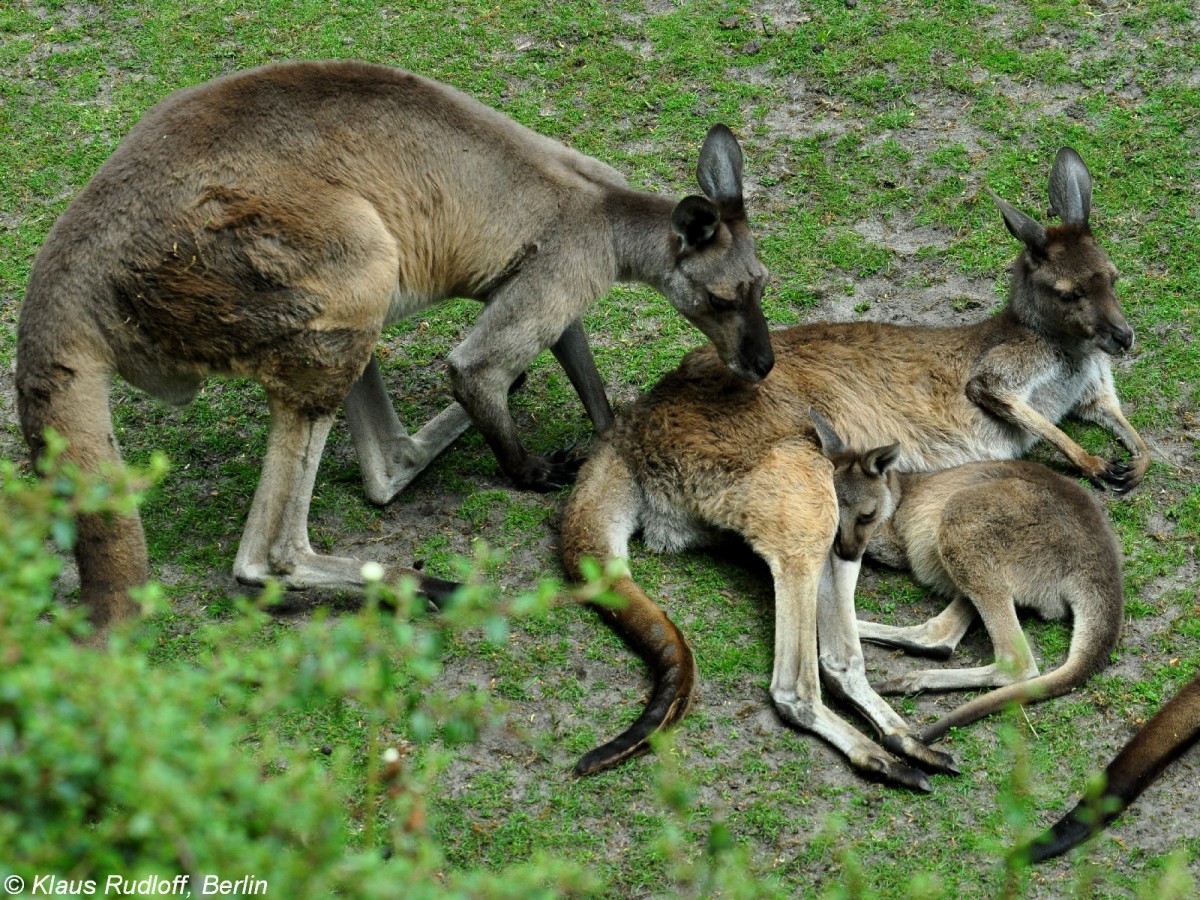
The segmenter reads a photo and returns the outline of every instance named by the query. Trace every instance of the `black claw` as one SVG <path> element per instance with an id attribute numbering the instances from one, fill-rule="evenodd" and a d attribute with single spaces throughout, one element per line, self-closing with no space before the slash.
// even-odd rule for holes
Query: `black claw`
<path id="1" fill-rule="evenodd" d="M 543 456 L 531 455 L 527 458 L 520 475 L 514 476 L 514 480 L 521 488 L 543 492 L 557 491 L 572 484 L 576 479 L 579 470 L 586 460 L 586 454 L 576 452 L 574 443 L 570 446 Z"/>
<path id="2" fill-rule="evenodd" d="M 866 777 L 886 783 L 927 793 L 933 791 L 930 783 L 924 773 L 897 760 L 886 758 L 872 757 L 857 768 Z"/>
<path id="3" fill-rule="evenodd" d="M 952 757 L 948 754 L 938 751 L 929 751 L 936 755 L 939 759 L 941 763 L 941 771 L 952 776 L 961 776 L 962 772 Z"/>
<path id="4" fill-rule="evenodd" d="M 892 767 L 891 777 L 893 781 L 905 787 L 925 793 L 932 793 L 932 787 L 925 774 L 919 770 L 902 764 L 898 764 Z"/>
<path id="5" fill-rule="evenodd" d="M 953 758 L 945 752 L 934 750 L 912 736 L 893 735 L 884 735 L 881 742 L 890 752 L 906 757 L 926 769 L 934 772 L 956 776 L 962 775 Z"/>

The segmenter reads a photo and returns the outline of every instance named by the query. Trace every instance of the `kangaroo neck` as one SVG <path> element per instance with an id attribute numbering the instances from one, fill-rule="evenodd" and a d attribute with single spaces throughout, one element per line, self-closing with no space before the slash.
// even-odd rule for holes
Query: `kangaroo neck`
<path id="1" fill-rule="evenodd" d="M 643 283 L 660 290 L 663 273 L 673 270 L 676 238 L 671 229 L 671 215 L 675 205 L 674 200 L 652 193 L 618 188 L 611 193 L 605 205 L 612 236 L 618 281 Z"/>

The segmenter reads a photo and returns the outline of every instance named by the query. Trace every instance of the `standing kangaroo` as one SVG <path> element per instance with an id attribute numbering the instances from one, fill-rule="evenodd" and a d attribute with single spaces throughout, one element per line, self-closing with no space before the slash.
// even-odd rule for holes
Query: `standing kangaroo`
<path id="1" fill-rule="evenodd" d="M 853 587 L 854 566 L 831 553 L 839 514 L 830 462 L 821 453 L 807 416 L 812 406 L 854 447 L 872 447 L 898 440 L 900 470 L 934 470 L 970 461 L 1019 457 L 1041 437 L 1051 442 L 1093 481 L 1127 491 L 1141 481 L 1149 465 L 1148 447 L 1123 416 L 1113 383 L 1108 355 L 1130 349 L 1134 339 L 1112 288 L 1118 273 L 1089 229 L 1091 177 L 1074 150 L 1061 149 L 1050 173 L 1050 199 L 1063 224 L 1047 229 L 993 195 L 1009 230 L 1022 242 L 1007 307 L 985 322 L 957 328 L 901 327 L 862 322 L 800 326 L 772 333 L 776 364 L 771 376 L 756 387 L 729 377 L 712 346 L 693 351 L 625 414 L 594 450 L 567 505 L 561 533 L 566 572 L 578 579 L 584 556 L 602 561 L 627 557 L 629 540 L 639 529 L 648 548 L 661 552 L 699 545 L 716 530 L 740 533 L 769 566 L 775 586 L 775 654 L 770 693 L 783 719 L 832 741 L 857 768 L 897 783 L 925 787 L 925 779 L 844 722 L 821 703 L 819 671 L 868 714 L 889 748 L 934 768 L 949 768 L 945 755 L 932 755 L 902 723 L 897 726 L 868 684 L 857 640 L 838 644 L 838 658 L 818 657 L 818 597 L 823 579 Z M 627 731 L 581 758 L 575 771 L 594 772 L 648 750 L 650 734 L 681 719 L 694 691 L 694 661 L 683 634 L 631 578 L 613 584 L 626 604 L 599 612 L 650 666 L 655 687 L 642 714 Z M 1128 463 L 1103 460 L 1084 451 L 1054 424 L 1068 414 L 1104 425 L 1132 454 Z M 827 604 L 822 617 L 834 636 L 855 633 L 853 604 Z"/>
<path id="2" fill-rule="evenodd" d="M 994 647 L 995 663 L 981 667 L 916 671 L 874 686 L 882 694 L 992 687 L 999 688 L 964 703 L 921 732 L 921 741 L 933 743 L 953 727 L 965 725 L 1003 709 L 1010 702 L 1029 703 L 1067 694 L 1106 664 L 1119 639 L 1124 609 L 1122 550 L 1100 502 L 1076 483 L 1038 463 L 1017 460 L 977 462 L 931 473 L 895 471 L 892 446 L 863 453 L 858 466 L 836 433 L 818 416 L 813 417 L 824 449 L 850 458 L 835 468 L 834 479 L 839 502 L 838 543 L 897 568 L 908 569 L 917 581 L 952 599 L 945 611 L 921 625 L 902 628 L 858 620 L 858 638 L 915 653 L 948 658 L 979 613 Z M 1066 662 L 1053 671 L 1041 676 L 1017 617 L 1016 606 L 1031 608 L 1047 619 L 1073 618 L 1073 636 Z"/>
<path id="3" fill-rule="evenodd" d="M 697 175 L 706 195 L 675 200 L 630 189 L 614 169 L 537 134 L 448 86 L 388 67 L 339 61 L 278 63 L 173 93 L 146 114 L 57 221 L 34 264 L 19 323 L 16 382 L 21 427 L 36 461 L 50 427 L 68 439 L 67 459 L 90 471 L 119 461 L 108 404 L 113 373 L 160 399 L 183 405 L 212 373 L 253 377 L 264 386 L 272 418 L 265 463 L 233 567 L 237 579 L 255 586 L 274 578 L 289 588 L 362 586 L 361 561 L 313 553 L 306 520 L 317 468 L 336 409 L 343 401 L 370 500 L 386 504 L 473 421 L 484 434 L 506 474 L 521 487 L 550 490 L 571 481 L 578 463 L 559 454 L 543 459 L 524 450 L 508 410 L 507 391 L 541 350 L 552 348 L 600 431 L 610 426 L 612 414 L 580 324 L 585 308 L 616 280 L 642 281 L 656 288 L 713 341 L 736 378 L 753 384 L 767 375 L 774 361 L 760 301 L 767 272 L 758 259 L 743 207 L 741 150 L 729 129 L 714 125 L 700 150 Z M 486 304 L 473 330 L 448 358 L 456 404 L 409 438 L 387 396 L 373 350 L 383 326 L 456 295 Z M 149 577 L 142 523 L 134 517 L 80 517 L 76 552 L 84 601 L 98 627 L 133 612 L 126 590 Z M 410 572 L 428 594 L 444 590 L 446 584 Z"/>
<path id="4" fill-rule="evenodd" d="M 1158 777 L 1167 766 L 1200 740 L 1200 675 L 1186 685 L 1141 728 L 1109 764 L 1105 771 L 1105 787 L 1098 798 L 1082 800 L 1053 827 L 1015 854 L 1038 862 L 1060 855 L 1101 830 L 1116 818 Z"/>

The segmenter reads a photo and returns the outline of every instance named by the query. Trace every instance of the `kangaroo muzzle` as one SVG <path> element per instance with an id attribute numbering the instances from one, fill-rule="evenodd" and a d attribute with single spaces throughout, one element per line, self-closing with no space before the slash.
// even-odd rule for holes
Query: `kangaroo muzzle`
<path id="1" fill-rule="evenodd" d="M 1119 322 L 1114 323 L 1104 344 L 1105 351 L 1111 354 L 1122 353 L 1129 351 L 1133 347 L 1135 335 L 1133 330 L 1123 318 Z"/>
<path id="2" fill-rule="evenodd" d="M 748 315 L 742 330 L 734 359 L 730 361 L 729 368 L 735 375 L 751 384 L 757 384 L 764 380 L 774 368 L 775 356 L 771 343 L 769 328 L 759 308 Z"/>

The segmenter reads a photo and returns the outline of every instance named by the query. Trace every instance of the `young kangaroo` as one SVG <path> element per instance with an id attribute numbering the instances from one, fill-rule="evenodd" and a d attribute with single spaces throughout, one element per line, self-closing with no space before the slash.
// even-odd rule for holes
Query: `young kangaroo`
<path id="1" fill-rule="evenodd" d="M 1040 464 L 1024 461 L 992 461 L 968 464 L 932 473 L 900 472 L 891 467 L 893 447 L 861 454 L 862 463 L 835 466 L 834 479 L 840 510 L 839 540 L 865 549 L 870 557 L 911 572 L 917 581 L 952 599 L 945 611 L 921 625 L 902 628 L 858 620 L 858 638 L 915 653 L 948 658 L 978 613 L 994 646 L 995 663 L 981 667 L 916 671 L 874 686 L 881 693 L 998 687 L 958 707 L 921 732 L 922 741 L 934 742 L 948 731 L 1003 709 L 1010 702 L 1034 702 L 1068 693 L 1106 664 L 1120 637 L 1124 602 L 1121 546 L 1098 500 L 1077 484 Z M 1060 668 L 1041 676 L 1018 620 L 1016 606 L 1031 608 L 1047 619 L 1073 618 L 1074 630 L 1069 655 Z M 813 417 L 824 448 L 846 455 L 846 447 L 823 420 Z M 854 527 L 851 538 L 840 536 Z"/>
<path id="2" fill-rule="evenodd" d="M 1167 766 L 1200 740 L 1200 676 L 1197 676 L 1151 718 L 1130 740 L 1105 769 L 1105 789 L 1096 800 L 1082 800 L 1054 826 L 1027 846 L 1014 852 L 1037 862 L 1060 855 L 1101 830 L 1116 818 L 1158 777 Z"/>
<path id="3" fill-rule="evenodd" d="M 213 373 L 254 377 L 264 386 L 272 418 L 266 458 L 233 569 L 240 582 L 257 585 L 274 578 L 290 588 L 361 586 L 361 561 L 315 554 L 307 537 L 307 517 L 317 466 L 336 410 L 343 400 L 370 500 L 386 504 L 471 422 L 483 432 L 506 474 L 522 487 L 551 490 L 572 480 L 578 461 L 527 454 L 508 411 L 507 391 L 541 350 L 551 347 L 601 432 L 611 425 L 612 414 L 580 324 L 585 308 L 616 280 L 642 281 L 656 288 L 715 343 L 726 366 L 747 384 L 765 378 L 774 361 L 760 301 L 767 272 L 757 257 L 743 206 L 741 148 L 728 128 L 714 125 L 701 148 L 697 174 L 705 195 L 676 200 L 630 189 L 614 169 L 537 134 L 448 86 L 389 67 L 339 61 L 272 64 L 178 91 L 147 112 L 55 224 L 35 262 L 19 321 L 16 380 L 20 420 L 34 459 L 43 452 L 45 428 L 54 428 L 68 440 L 67 458 L 88 470 L 120 462 L 108 408 L 113 373 L 160 399 L 184 405 Z M 486 304 L 474 329 L 448 359 L 456 403 L 410 438 L 397 419 L 372 352 L 384 326 L 449 297 L 470 297 Z M 147 579 L 148 563 L 140 519 L 84 517 L 78 524 L 77 552 L 84 600 L 97 626 L 132 612 L 126 589 Z M 445 585 L 412 573 L 427 592 Z"/>
<path id="4" fill-rule="evenodd" d="M 823 579 L 852 586 L 853 566 L 830 552 L 837 531 L 838 509 L 830 464 L 808 431 L 808 410 L 815 407 L 853 447 L 871 447 L 899 440 L 898 470 L 933 470 L 976 460 L 1017 458 L 1041 437 L 1050 441 L 1095 482 L 1126 491 L 1141 481 L 1149 465 L 1147 446 L 1123 416 L 1113 385 L 1108 355 L 1130 348 L 1134 339 L 1112 289 L 1117 272 L 1088 228 L 1092 179 L 1078 154 L 1066 147 L 1058 153 L 1050 174 L 1050 198 L 1064 224 L 1046 229 L 996 197 L 1007 227 L 1024 245 L 1014 269 L 1009 304 L 991 319 L 971 326 L 937 329 L 853 323 L 805 325 L 772 333 L 776 364 L 771 376 L 755 387 L 728 377 L 713 346 L 696 349 L 633 406 L 596 447 L 565 509 L 561 542 L 567 572 L 578 578 L 580 558 L 610 559 L 627 557 L 629 539 L 640 530 L 649 549 L 660 551 L 696 546 L 715 530 L 737 531 L 768 562 L 775 584 L 775 657 L 770 694 L 786 721 L 831 740 L 861 769 L 901 783 L 921 786 L 921 777 L 825 708 L 819 693 L 818 599 Z M 647 750 L 649 735 L 681 718 L 693 693 L 694 665 L 686 640 L 657 604 L 627 577 L 614 586 L 627 603 L 600 613 L 650 666 L 655 685 L 643 714 L 628 731 L 582 757 L 576 771 L 596 771 Z M 826 666 L 826 680 L 840 679 L 839 690 L 859 698 L 889 747 L 933 768 L 949 767 L 880 709 L 886 706 L 867 686 L 860 653 L 847 638 L 838 666 Z M 1054 424 L 1068 414 L 1105 425 L 1132 454 L 1128 463 L 1105 461 L 1084 451 Z M 823 605 L 833 635 L 854 635 L 855 618 L 851 602 Z"/>

